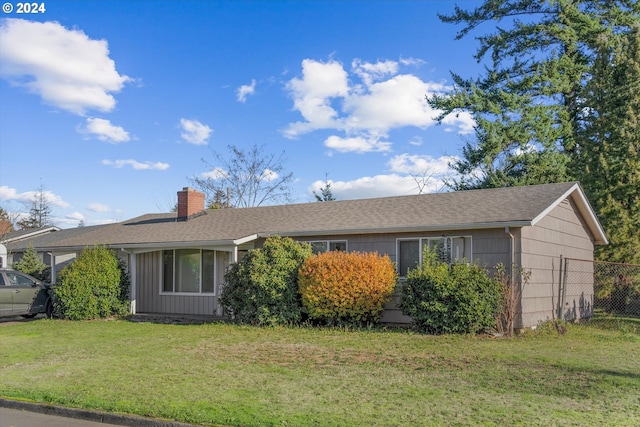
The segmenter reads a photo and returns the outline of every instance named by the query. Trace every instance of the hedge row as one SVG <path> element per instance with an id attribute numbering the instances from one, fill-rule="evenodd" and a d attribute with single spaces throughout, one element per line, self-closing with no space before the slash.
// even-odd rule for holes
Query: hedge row
<path id="1" fill-rule="evenodd" d="M 262 248 L 251 251 L 237 263 L 233 265 L 225 276 L 225 285 L 220 298 L 221 305 L 238 322 L 260 325 L 295 324 L 308 319 L 318 323 L 360 325 L 377 321 L 384 305 L 390 298 L 396 283 L 395 267 L 388 257 L 381 257 L 376 254 L 329 252 L 313 256 L 309 244 L 297 242 L 289 238 L 275 236 L 267 239 Z"/>

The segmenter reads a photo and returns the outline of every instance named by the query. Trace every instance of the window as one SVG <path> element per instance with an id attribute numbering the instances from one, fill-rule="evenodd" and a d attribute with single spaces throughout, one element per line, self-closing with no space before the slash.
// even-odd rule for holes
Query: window
<path id="1" fill-rule="evenodd" d="M 311 243 L 313 253 L 317 254 L 329 251 L 345 251 L 346 253 L 347 247 L 347 241 L 313 241 L 308 243 Z"/>
<path id="2" fill-rule="evenodd" d="M 436 251 L 441 260 L 448 263 L 465 259 L 471 260 L 472 256 L 471 251 L 471 236 L 466 237 L 448 237 L 426 238 L 400 239 L 397 242 L 397 263 L 400 276 L 404 277 L 409 269 L 413 268 L 422 263 L 422 254 L 425 248 Z"/>
<path id="3" fill-rule="evenodd" d="M 13 272 L 6 272 L 7 278 L 9 282 L 9 286 L 31 287 L 35 285 L 35 282 L 30 278 L 21 274 Z"/>
<path id="4" fill-rule="evenodd" d="M 175 250 L 163 250 L 162 275 L 162 291 L 168 293 L 214 293 L 215 275 L 215 251 L 195 249 L 179 249 Z"/>

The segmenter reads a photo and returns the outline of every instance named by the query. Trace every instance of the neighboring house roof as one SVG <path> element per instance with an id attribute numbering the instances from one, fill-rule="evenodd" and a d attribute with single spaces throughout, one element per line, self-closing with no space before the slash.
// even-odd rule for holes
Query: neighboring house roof
<path id="1" fill-rule="evenodd" d="M 572 199 L 594 237 L 595 244 L 607 244 L 607 239 L 603 230 L 578 183 L 565 183 L 404 196 L 257 207 L 208 210 L 187 220 L 179 221 L 176 213 L 149 214 L 114 224 L 65 230 L 37 238 L 37 247 L 51 250 L 79 248 L 99 244 L 125 248 L 134 248 L 215 244 L 238 244 L 271 235 L 303 236 L 380 233 L 386 232 L 433 231 L 511 227 L 534 225 L 556 206 L 568 197 Z"/>
<path id="2" fill-rule="evenodd" d="M 0 242 L 5 243 L 5 244 L 33 238 L 39 236 L 50 233 L 55 232 L 60 230 L 60 228 L 53 226 L 48 226 L 32 229 L 27 229 L 8 232 L 0 236 Z"/>

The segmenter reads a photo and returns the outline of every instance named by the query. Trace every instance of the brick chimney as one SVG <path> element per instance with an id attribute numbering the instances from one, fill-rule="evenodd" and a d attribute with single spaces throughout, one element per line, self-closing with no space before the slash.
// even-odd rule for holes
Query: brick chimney
<path id="1" fill-rule="evenodd" d="M 204 212 L 205 208 L 205 195 L 202 193 L 190 187 L 184 187 L 182 191 L 178 191 L 177 196 L 178 194 L 178 220 L 186 220 L 192 215 Z"/>

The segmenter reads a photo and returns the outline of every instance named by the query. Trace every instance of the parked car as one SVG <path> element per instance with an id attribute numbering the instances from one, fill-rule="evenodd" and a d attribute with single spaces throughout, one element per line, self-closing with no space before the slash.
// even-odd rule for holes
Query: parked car
<path id="1" fill-rule="evenodd" d="M 50 291 L 51 285 L 24 273 L 9 269 L 0 269 L 0 317 L 18 316 L 29 317 L 33 317 L 40 313 L 45 313 L 47 317 L 51 317 L 53 310 Z"/>

